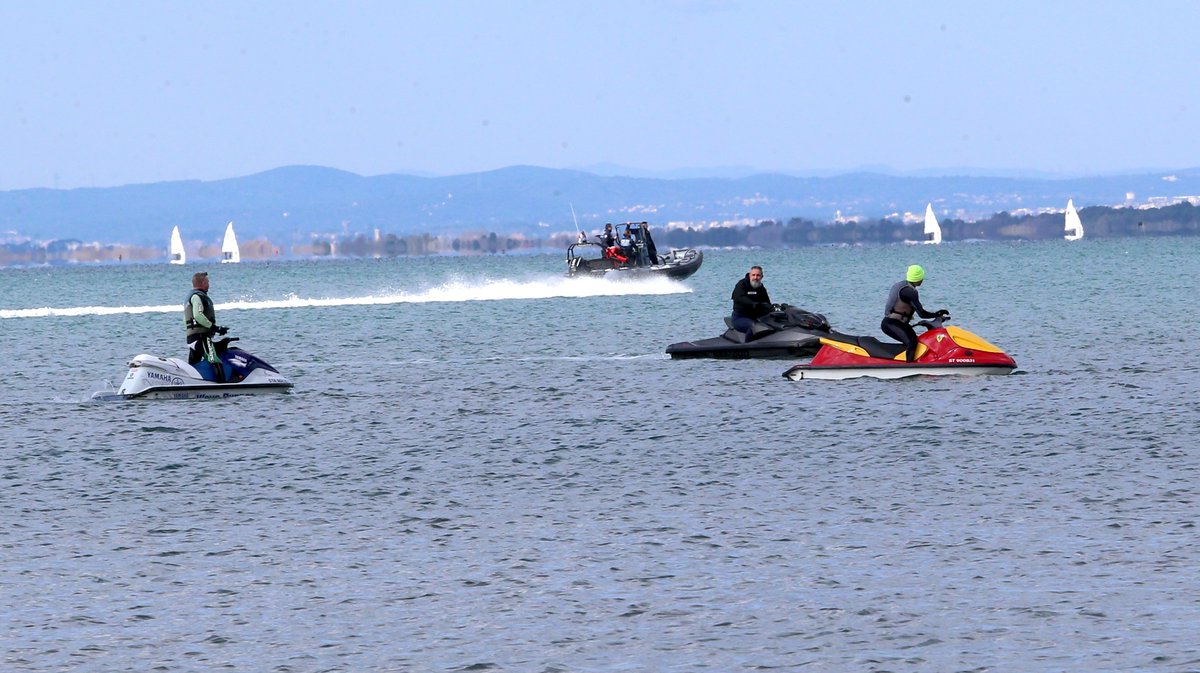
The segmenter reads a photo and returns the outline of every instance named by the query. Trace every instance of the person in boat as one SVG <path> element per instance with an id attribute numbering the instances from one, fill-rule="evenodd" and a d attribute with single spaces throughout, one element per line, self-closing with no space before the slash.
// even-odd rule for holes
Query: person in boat
<path id="1" fill-rule="evenodd" d="M 618 241 L 611 223 L 606 223 L 604 231 L 599 237 L 600 243 L 603 250 L 603 257 L 612 261 L 614 268 L 628 263 L 628 257 L 622 253 L 621 249 L 618 245 Z"/>
<path id="2" fill-rule="evenodd" d="M 910 265 L 907 269 L 905 279 L 894 284 L 889 291 L 885 307 L 885 314 L 880 326 L 884 334 L 902 343 L 906 350 L 906 359 L 909 363 L 915 360 L 918 343 L 917 335 L 910 323 L 915 313 L 926 319 L 949 315 L 949 310 L 943 309 L 932 312 L 922 306 L 917 288 L 923 283 L 925 272 L 920 265 Z"/>
<path id="3" fill-rule="evenodd" d="M 661 263 L 659 256 L 658 258 L 656 247 L 650 234 L 648 223 L 642 221 L 641 225 L 644 239 L 649 260 L 651 264 L 656 265 Z"/>
<path id="4" fill-rule="evenodd" d="M 217 325 L 215 319 L 215 311 L 213 303 L 207 293 L 210 285 L 207 272 L 196 272 L 192 278 L 192 290 L 184 304 L 184 313 L 188 351 L 188 363 L 194 365 L 204 360 L 212 364 L 220 364 L 212 337 L 217 334 L 224 335 L 229 329 Z M 215 366 L 214 372 L 224 371 L 222 367 Z"/>
<path id="5" fill-rule="evenodd" d="M 603 248 L 607 249 L 616 245 L 616 237 L 611 223 L 606 223 L 603 233 L 598 236 L 598 237 Z"/>
<path id="6" fill-rule="evenodd" d="M 624 232 L 620 233 L 620 253 L 633 260 L 635 265 L 640 266 L 646 264 L 647 259 L 642 256 L 642 241 L 634 235 L 634 231 L 626 221 Z"/>
<path id="7" fill-rule="evenodd" d="M 744 278 L 738 281 L 732 293 L 733 306 L 731 318 L 733 328 L 748 335 L 752 332 L 752 326 L 754 321 L 774 310 L 774 306 L 771 302 L 768 291 L 762 281 L 764 275 L 762 267 L 756 265 L 751 268 Z"/>

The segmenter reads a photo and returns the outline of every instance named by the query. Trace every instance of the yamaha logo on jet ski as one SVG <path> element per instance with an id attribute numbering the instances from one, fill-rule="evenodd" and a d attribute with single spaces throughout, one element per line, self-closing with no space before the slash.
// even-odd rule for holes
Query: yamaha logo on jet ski
<path id="1" fill-rule="evenodd" d="M 176 386 L 183 385 L 183 379 L 179 376 L 172 375 L 152 370 L 147 370 L 144 375 L 151 380 L 161 381 L 169 385 Z"/>

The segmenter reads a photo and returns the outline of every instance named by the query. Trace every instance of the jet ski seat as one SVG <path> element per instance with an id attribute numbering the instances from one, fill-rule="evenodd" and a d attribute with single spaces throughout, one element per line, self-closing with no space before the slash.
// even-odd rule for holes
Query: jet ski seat
<path id="1" fill-rule="evenodd" d="M 889 359 L 893 359 L 898 355 L 906 351 L 903 344 L 887 342 L 883 342 L 873 337 L 867 336 L 859 337 L 859 346 L 865 350 L 873 357 Z"/>
<path id="2" fill-rule="evenodd" d="M 872 357 L 886 359 L 893 359 L 898 355 L 906 351 L 903 344 L 888 342 L 883 342 L 871 336 L 860 336 L 843 334 L 832 331 L 829 337 L 824 337 L 831 340 L 849 344 L 860 347 Z"/>
<path id="3" fill-rule="evenodd" d="M 776 330 L 758 321 L 753 321 L 750 336 L 734 328 L 731 317 L 727 316 L 723 319 L 728 329 L 722 336 L 724 338 L 737 343 L 746 343 L 776 331 Z"/>

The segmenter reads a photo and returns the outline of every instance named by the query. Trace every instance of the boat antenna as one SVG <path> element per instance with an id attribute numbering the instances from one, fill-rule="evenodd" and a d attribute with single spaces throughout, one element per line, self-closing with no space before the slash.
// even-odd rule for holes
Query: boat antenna
<path id="1" fill-rule="evenodd" d="M 573 207 L 573 203 L 569 202 L 570 207 L 574 223 L 581 242 L 586 239 L 580 227 Z"/>

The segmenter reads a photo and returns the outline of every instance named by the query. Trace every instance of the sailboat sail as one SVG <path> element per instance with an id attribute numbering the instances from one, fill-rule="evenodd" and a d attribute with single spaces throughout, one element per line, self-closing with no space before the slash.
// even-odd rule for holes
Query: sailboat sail
<path id="1" fill-rule="evenodd" d="M 1065 219 L 1064 229 L 1065 233 L 1064 238 L 1069 241 L 1079 240 L 1083 237 L 1084 232 L 1081 220 L 1073 204 L 1073 200 L 1069 198 Z"/>
<path id="2" fill-rule="evenodd" d="M 172 264 L 179 264 L 181 265 L 186 263 L 186 255 L 178 226 L 175 226 L 172 231 L 169 252 L 169 262 Z"/>
<path id="3" fill-rule="evenodd" d="M 924 233 L 932 236 L 930 239 L 925 241 L 925 243 L 934 244 L 940 244 L 942 241 L 942 235 L 941 228 L 933 211 L 931 203 L 927 205 L 927 209 L 925 214 Z"/>
<path id="4" fill-rule="evenodd" d="M 229 222 L 226 229 L 222 246 L 223 259 L 222 263 L 236 263 L 240 262 L 240 251 L 233 228 L 233 223 Z"/>

